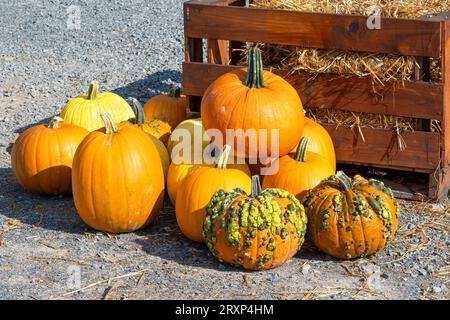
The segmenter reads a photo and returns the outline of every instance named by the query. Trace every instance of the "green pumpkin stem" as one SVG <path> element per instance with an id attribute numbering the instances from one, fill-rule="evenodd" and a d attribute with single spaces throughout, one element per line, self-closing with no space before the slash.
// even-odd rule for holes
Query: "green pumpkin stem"
<path id="1" fill-rule="evenodd" d="M 350 178 L 342 171 L 338 171 L 335 176 L 336 179 L 341 186 L 344 190 L 345 191 L 349 191 L 353 189 L 352 182 Z"/>
<path id="2" fill-rule="evenodd" d="M 225 145 L 219 158 L 217 163 L 216 168 L 221 169 L 226 169 L 227 164 L 229 156 L 231 150 L 231 146 L 229 145 Z"/>
<path id="3" fill-rule="evenodd" d="M 145 123 L 145 115 L 144 110 L 142 105 L 137 99 L 133 98 L 131 101 L 131 107 L 135 116 L 135 117 L 131 122 L 135 123 L 133 124 L 141 125 Z"/>
<path id="4" fill-rule="evenodd" d="M 253 177 L 252 175 L 252 186 L 251 197 L 254 198 L 261 194 L 262 190 L 260 182 L 260 179 L 258 175 L 254 175 Z"/>
<path id="5" fill-rule="evenodd" d="M 112 118 L 110 114 L 106 112 L 102 112 L 104 113 L 101 113 L 101 117 L 105 125 L 105 133 L 108 134 L 112 134 L 118 132 L 118 129 Z"/>
<path id="6" fill-rule="evenodd" d="M 259 48 L 254 47 L 249 50 L 247 58 L 248 62 L 248 66 L 247 77 L 244 83 L 247 87 L 252 88 L 264 88 L 263 71 L 263 67 L 261 51 Z"/>
<path id="7" fill-rule="evenodd" d="M 59 127 L 59 123 L 64 121 L 61 117 L 57 116 L 54 116 L 50 121 L 48 125 L 48 128 L 55 129 Z"/>
<path id="8" fill-rule="evenodd" d="M 307 148 L 310 140 L 309 137 L 304 137 L 301 139 L 296 151 L 295 158 L 296 161 L 305 162 L 307 161 Z"/>
<path id="9" fill-rule="evenodd" d="M 173 87 L 169 90 L 168 95 L 168 96 L 176 98 L 179 98 L 181 94 L 181 88 L 177 87 Z"/>
<path id="10" fill-rule="evenodd" d="M 90 101 L 91 100 L 95 99 L 98 93 L 99 87 L 99 83 L 95 80 L 90 83 L 89 88 L 87 93 L 87 97 Z"/>

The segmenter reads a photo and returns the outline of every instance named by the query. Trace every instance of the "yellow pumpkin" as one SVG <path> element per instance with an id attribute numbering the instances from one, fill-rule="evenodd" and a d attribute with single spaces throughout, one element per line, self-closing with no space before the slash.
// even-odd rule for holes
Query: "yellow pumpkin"
<path id="1" fill-rule="evenodd" d="M 100 115 L 104 112 L 108 112 L 111 116 L 114 122 L 120 123 L 134 117 L 133 112 L 128 103 L 121 97 L 114 93 L 110 92 L 98 93 L 99 86 L 98 82 L 94 81 L 90 85 L 87 94 L 81 95 L 70 100 L 64 107 L 60 116 L 64 121 L 66 123 L 80 126 L 85 128 L 89 131 L 93 131 L 103 127 L 103 122 Z"/>
<path id="2" fill-rule="evenodd" d="M 180 150 L 188 145 L 191 147 L 191 152 L 198 153 L 206 148 L 210 143 L 209 139 L 204 139 L 204 135 L 205 131 L 200 117 L 195 119 L 189 119 L 182 122 L 173 130 L 168 142 L 167 148 L 172 159 L 173 157 L 172 152 L 175 151 L 175 155 L 178 155 Z M 186 144 L 185 139 L 189 139 Z M 176 148 L 174 147 L 179 146 Z"/>

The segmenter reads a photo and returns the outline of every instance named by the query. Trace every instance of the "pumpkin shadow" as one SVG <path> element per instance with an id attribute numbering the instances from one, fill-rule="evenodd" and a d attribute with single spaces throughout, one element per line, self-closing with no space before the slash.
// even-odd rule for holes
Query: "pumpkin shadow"
<path id="1" fill-rule="evenodd" d="M 2 185 L 0 203 L 0 217 L 3 216 L 7 219 L 12 219 L 17 220 L 26 226 L 35 227 L 75 234 L 83 234 L 91 229 L 85 225 L 78 216 L 73 200 L 71 196 L 43 196 L 31 193 L 25 190 L 17 181 L 10 167 L 8 168 L 0 168 L 0 184 Z"/>
<path id="2" fill-rule="evenodd" d="M 19 134 L 23 132 L 31 127 L 41 124 L 43 124 L 47 125 L 53 117 L 54 116 L 52 116 L 40 120 L 40 121 L 26 125 L 26 126 L 19 127 L 14 130 L 14 132 Z M 12 146 L 12 143 L 11 144 Z"/>
<path id="3" fill-rule="evenodd" d="M 122 87 L 117 88 L 111 91 L 121 96 L 125 99 L 132 97 L 137 99 L 144 104 L 147 100 L 156 95 L 168 92 L 172 87 L 180 83 L 182 79 L 182 75 L 180 71 L 176 70 L 161 70 L 148 75 L 146 78 L 135 81 L 128 84 Z"/>

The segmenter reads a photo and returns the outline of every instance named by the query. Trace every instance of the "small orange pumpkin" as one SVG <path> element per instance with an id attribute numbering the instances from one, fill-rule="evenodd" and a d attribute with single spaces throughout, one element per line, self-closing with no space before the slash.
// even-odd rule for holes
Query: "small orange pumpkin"
<path id="1" fill-rule="evenodd" d="M 334 174 L 334 171 L 328 160 L 322 156 L 312 152 L 307 152 L 308 146 L 310 139 L 307 137 L 303 137 L 295 154 L 290 154 L 280 158 L 273 164 L 279 168 L 276 173 L 272 175 L 265 175 L 263 183 L 263 188 L 279 188 L 287 191 L 293 194 L 299 199 L 310 189 L 315 187 L 324 179 Z"/>
<path id="2" fill-rule="evenodd" d="M 308 218 L 308 234 L 314 244 L 322 251 L 336 258 L 347 259 L 371 255 L 382 249 L 389 240 L 393 239 L 397 228 L 400 209 L 394 198 L 392 191 L 381 182 L 374 179 L 367 180 L 357 174 L 352 180 L 340 170 L 336 175 L 324 180 L 317 186 L 305 195 L 303 202 Z"/>
<path id="3" fill-rule="evenodd" d="M 34 126 L 28 129 L 21 134 L 13 145 L 11 156 L 11 161 L 12 169 L 19 183 L 30 192 L 48 195 L 70 194 L 71 190 L 71 171 L 74 154 L 81 141 L 90 133 L 85 129 L 78 126 L 62 123 L 63 119 L 59 117 L 53 117 L 48 125 L 40 125 Z"/>
<path id="4" fill-rule="evenodd" d="M 227 192 L 220 190 L 215 193 L 208 204 L 206 210 L 206 216 L 203 226 L 203 235 L 210 250 L 219 260 L 237 266 L 241 266 L 246 269 L 257 270 L 274 268 L 286 262 L 297 253 L 304 241 L 307 223 L 307 219 L 303 207 L 296 197 L 288 192 L 280 189 L 266 189 L 262 192 L 258 176 L 252 176 L 252 195 L 245 194 L 240 188 Z"/>
<path id="5" fill-rule="evenodd" d="M 257 48 L 250 48 L 248 56 L 248 68 L 236 70 L 225 74 L 216 79 L 205 91 L 201 104 L 201 116 L 205 129 L 218 129 L 225 138 L 228 130 L 234 130 L 234 156 L 240 158 L 272 157 L 274 149 L 278 146 L 278 156 L 287 155 L 296 145 L 301 137 L 304 124 L 304 112 L 300 98 L 295 89 L 284 79 L 268 71 L 263 70 L 261 54 L 261 50 Z M 243 133 L 254 132 L 254 142 L 249 138 L 253 135 L 240 136 Z M 272 141 L 272 133 L 278 133 L 278 143 Z M 267 143 L 267 152 L 263 152 L 260 148 Z M 267 141 L 262 141 L 263 134 L 266 134 Z M 245 151 L 241 146 L 245 141 Z"/>
<path id="6" fill-rule="evenodd" d="M 336 157 L 333 142 L 327 130 L 323 126 L 309 118 L 305 117 L 305 124 L 303 130 L 302 136 L 310 138 L 309 139 L 308 151 L 311 151 L 324 157 L 328 160 L 334 171 L 336 170 Z M 295 153 L 298 147 L 292 150 L 292 153 Z"/>
<path id="7" fill-rule="evenodd" d="M 177 194 L 175 209 L 177 222 L 181 230 L 186 237 L 194 241 L 203 242 L 202 230 L 202 226 L 205 215 L 204 211 L 210 199 L 217 190 L 222 189 L 229 191 L 235 188 L 241 188 L 250 193 L 251 185 L 251 181 L 250 176 L 238 169 L 227 168 L 227 162 L 231 147 L 226 145 L 223 152 L 218 161 L 216 167 L 199 167 L 192 171 L 182 182 Z"/>
<path id="8" fill-rule="evenodd" d="M 157 119 L 162 120 L 169 123 L 169 124 L 173 129 L 180 123 L 186 119 L 186 97 L 181 95 L 181 89 L 174 87 L 169 91 L 167 95 L 158 95 L 148 100 L 144 107 L 145 114 L 146 118 L 151 119 Z"/>
<path id="9" fill-rule="evenodd" d="M 92 132 L 82 141 L 74 157 L 72 176 L 73 194 L 75 205 L 79 215 L 84 222 L 95 229 L 113 233 L 130 232 L 142 228 L 155 219 L 156 215 L 162 209 L 164 194 L 164 175 L 157 150 L 148 135 L 134 125 L 126 124 L 116 125 L 109 114 L 102 113 L 102 118 L 106 127 Z"/>

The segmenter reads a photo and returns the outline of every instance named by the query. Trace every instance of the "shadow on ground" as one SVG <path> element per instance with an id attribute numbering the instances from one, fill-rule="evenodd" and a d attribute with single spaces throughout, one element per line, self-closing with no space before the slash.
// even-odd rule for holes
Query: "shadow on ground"
<path id="1" fill-rule="evenodd" d="M 0 216 L 2 215 L 8 219 L 15 219 L 26 225 L 33 227 L 38 227 L 51 230 L 61 231 L 69 233 L 83 234 L 88 231 L 92 231 L 82 222 L 77 213 L 71 196 L 58 197 L 58 196 L 53 197 L 41 196 L 27 192 L 17 181 L 14 176 L 11 168 L 0 168 L 0 183 L 3 187 L 1 192 L 0 211 Z"/>

